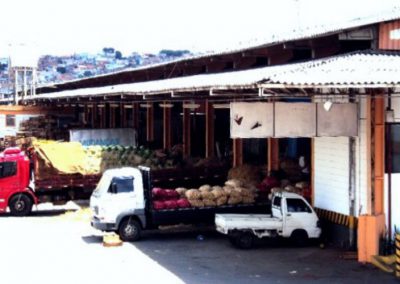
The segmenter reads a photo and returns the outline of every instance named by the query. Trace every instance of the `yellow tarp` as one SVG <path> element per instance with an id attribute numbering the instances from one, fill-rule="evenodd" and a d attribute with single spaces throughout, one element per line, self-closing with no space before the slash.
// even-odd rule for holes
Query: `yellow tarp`
<path id="1" fill-rule="evenodd" d="M 70 174 L 78 173 L 82 174 L 86 174 L 90 173 L 87 168 L 86 154 L 82 145 L 78 142 L 64 142 L 48 141 L 38 140 L 33 142 L 33 145 L 37 153 L 40 157 L 44 161 L 46 165 L 54 168 L 58 171 L 63 173 Z"/>

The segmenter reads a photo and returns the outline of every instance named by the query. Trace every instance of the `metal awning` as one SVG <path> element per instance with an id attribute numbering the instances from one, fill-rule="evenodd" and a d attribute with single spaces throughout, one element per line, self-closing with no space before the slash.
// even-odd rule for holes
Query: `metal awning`
<path id="1" fill-rule="evenodd" d="M 400 87 L 400 52 L 370 51 L 362 51 L 299 63 L 289 64 L 232 72 L 213 74 L 207 74 L 168 79 L 93 88 L 88 88 L 44 94 L 26 98 L 26 100 L 45 99 L 59 99 L 63 98 L 107 96 L 126 94 L 127 95 L 145 95 L 181 92 L 211 91 L 215 89 L 237 90 L 244 89 L 260 89 L 265 88 L 269 89 L 290 88 L 387 88 Z"/>

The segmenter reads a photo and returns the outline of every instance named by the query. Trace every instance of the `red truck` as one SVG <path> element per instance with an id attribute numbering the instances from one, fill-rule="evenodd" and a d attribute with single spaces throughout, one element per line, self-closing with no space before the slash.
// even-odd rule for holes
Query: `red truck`
<path id="1" fill-rule="evenodd" d="M 57 204 L 62 204 L 70 200 L 86 198 L 89 198 L 91 193 L 96 186 L 101 176 L 97 175 L 65 174 L 49 174 L 43 175 L 43 172 L 51 173 L 44 164 L 40 163 L 34 151 L 23 152 L 18 148 L 8 148 L 0 154 L 0 213 L 6 212 L 8 206 L 12 215 L 19 216 L 23 216 L 28 215 L 31 211 L 33 206 L 43 202 L 51 202 Z"/>

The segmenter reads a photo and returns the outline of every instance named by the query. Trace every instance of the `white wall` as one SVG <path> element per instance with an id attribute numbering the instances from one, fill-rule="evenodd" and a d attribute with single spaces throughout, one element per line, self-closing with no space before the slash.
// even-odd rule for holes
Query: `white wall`
<path id="1" fill-rule="evenodd" d="M 400 174 L 392 174 L 391 177 L 391 197 L 391 207 L 392 215 L 391 213 L 392 232 L 394 232 L 394 230 L 395 226 L 399 231 L 400 229 L 400 208 L 399 204 L 400 196 Z M 385 209 L 386 223 L 388 226 L 388 176 L 386 173 L 385 178 L 385 193 L 384 197 L 385 205 L 384 203 Z"/>
<path id="2" fill-rule="evenodd" d="M 400 206 L 398 205 L 400 198 L 400 173 L 396 173 L 391 175 L 391 190 L 392 210 L 391 214 L 392 222 L 392 233 L 394 230 L 395 225 L 400 230 Z M 400 121 L 400 97 L 393 97 L 392 100 L 392 108 L 394 111 L 394 122 L 399 123 Z M 389 215 L 388 204 L 388 176 L 386 173 L 385 178 L 385 183 L 384 204 L 385 208 L 386 224 L 388 224 L 388 213 Z M 387 106 L 387 99 L 386 104 Z"/>
<path id="3" fill-rule="evenodd" d="M 21 122 L 30 118 L 31 117 L 36 116 L 38 115 L 16 115 L 16 122 L 15 127 L 6 127 L 6 115 L 2 114 L 0 114 L 0 138 L 4 138 L 4 136 L 9 135 L 16 135 L 17 131 L 18 133 L 19 126 Z"/>

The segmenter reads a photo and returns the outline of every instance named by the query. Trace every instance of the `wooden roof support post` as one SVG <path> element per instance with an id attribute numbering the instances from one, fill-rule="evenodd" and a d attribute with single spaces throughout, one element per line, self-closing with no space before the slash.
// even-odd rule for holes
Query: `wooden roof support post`
<path id="1" fill-rule="evenodd" d="M 384 158 L 385 154 L 384 143 L 385 145 L 385 105 L 383 97 L 376 97 L 372 100 L 371 107 L 373 119 L 372 125 L 373 129 L 373 154 L 373 173 L 374 177 L 373 184 L 374 191 L 373 195 L 375 199 L 374 201 L 373 208 L 375 214 L 384 214 L 384 186 L 385 164 Z"/>
<path id="2" fill-rule="evenodd" d="M 206 118 L 205 116 L 206 124 L 206 142 L 205 140 L 206 146 L 206 158 L 215 156 L 214 155 L 214 111 L 212 103 L 207 100 L 206 99 L 205 106 L 205 112 Z"/>
<path id="3" fill-rule="evenodd" d="M 153 141 L 154 139 L 154 107 L 153 103 L 147 103 L 151 106 L 147 108 L 146 115 L 146 121 L 147 119 L 146 126 L 146 136 L 147 142 Z"/>
<path id="4" fill-rule="evenodd" d="M 89 110 L 90 110 L 87 105 L 85 105 L 83 106 L 84 116 L 84 124 L 88 124 L 89 122 Z"/>
<path id="5" fill-rule="evenodd" d="M 98 115 L 97 113 L 98 109 L 96 104 L 94 102 L 92 105 L 92 128 L 97 128 L 99 127 L 98 122 Z"/>
<path id="6" fill-rule="evenodd" d="M 190 156 L 191 148 L 191 129 L 190 120 L 190 109 L 186 108 L 183 108 L 183 156 L 186 157 Z M 187 103 L 189 102 L 183 102 L 183 104 Z"/>
<path id="7" fill-rule="evenodd" d="M 109 124 L 110 128 L 115 128 L 116 124 L 116 108 L 114 107 L 110 104 L 109 110 L 109 114 L 110 122 Z"/>
<path id="8" fill-rule="evenodd" d="M 235 138 L 234 140 L 233 138 L 233 167 L 235 167 L 239 166 L 243 164 L 243 140 L 239 138 Z"/>
<path id="9" fill-rule="evenodd" d="M 120 103 L 119 110 L 120 108 L 120 126 L 121 128 L 125 128 L 127 125 L 126 109 L 125 108 L 123 103 Z"/>
<path id="10" fill-rule="evenodd" d="M 171 113 L 172 109 L 168 107 L 164 107 L 163 110 L 163 148 L 166 149 L 171 149 L 171 142 L 172 144 L 171 137 Z M 167 104 L 169 102 L 164 102 L 164 104 Z"/>
<path id="11" fill-rule="evenodd" d="M 98 107 L 98 111 L 99 127 L 101 128 L 105 128 L 106 126 L 106 121 L 105 106 L 103 105 L 102 107 Z"/>
<path id="12" fill-rule="evenodd" d="M 133 103 L 132 106 L 132 127 L 137 131 L 139 131 L 139 103 Z"/>
<path id="13" fill-rule="evenodd" d="M 268 158 L 267 156 L 268 162 L 268 173 L 272 172 L 270 171 L 275 171 L 279 170 L 279 139 L 275 138 L 269 138 L 267 139 L 268 153 Z"/>

